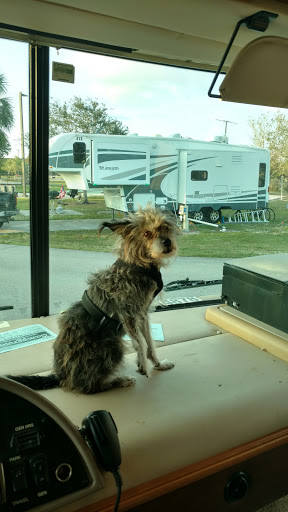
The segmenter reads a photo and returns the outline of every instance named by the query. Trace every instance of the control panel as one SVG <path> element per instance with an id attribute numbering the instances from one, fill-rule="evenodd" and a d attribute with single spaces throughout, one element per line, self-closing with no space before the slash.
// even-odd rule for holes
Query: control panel
<path id="1" fill-rule="evenodd" d="M 57 505 L 65 504 L 102 487 L 102 478 L 89 449 L 77 428 L 52 404 L 38 394 L 8 379 L 0 378 L 1 427 L 0 446 L 0 512 L 24 511 L 42 506 L 43 510 L 57 510 Z"/>

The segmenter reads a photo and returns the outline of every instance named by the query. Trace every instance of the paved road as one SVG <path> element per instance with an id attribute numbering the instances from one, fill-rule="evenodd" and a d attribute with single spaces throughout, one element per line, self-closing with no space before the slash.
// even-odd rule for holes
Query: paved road
<path id="1" fill-rule="evenodd" d="M 56 220 L 51 220 L 49 223 L 49 231 L 70 230 L 90 230 L 97 229 L 102 219 L 83 219 L 75 218 L 77 219 L 66 220 L 62 219 Z M 13 220 L 8 223 L 4 223 L 3 227 L 0 230 L 0 235 L 8 231 L 21 232 L 30 232 L 30 221 L 13 221 Z"/>
<path id="2" fill-rule="evenodd" d="M 115 254 L 105 253 L 59 249 L 50 249 L 50 313 L 54 314 L 66 308 L 72 303 L 80 299 L 86 286 L 88 276 L 91 272 L 95 272 L 112 264 L 115 259 Z M 7 311 L 0 311 L 0 320 L 31 317 L 30 270 L 30 248 L 24 246 L 0 245 L 0 278 L 1 286 L 0 305 L 13 305 L 15 309 Z M 178 257 L 168 268 L 162 270 L 164 284 L 176 280 L 185 278 L 211 280 L 222 278 L 223 262 L 228 260 L 207 258 L 190 258 Z M 210 287 L 204 287 L 166 293 L 166 298 L 171 298 L 176 296 L 200 296 L 221 293 L 221 285 Z"/>

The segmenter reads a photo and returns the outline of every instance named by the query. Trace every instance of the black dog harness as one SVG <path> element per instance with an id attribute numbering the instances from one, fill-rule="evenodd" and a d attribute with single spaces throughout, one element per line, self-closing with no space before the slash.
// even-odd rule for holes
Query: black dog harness
<path id="1" fill-rule="evenodd" d="M 82 297 L 82 304 L 85 309 L 94 319 L 98 321 L 99 327 L 106 328 L 113 328 L 117 331 L 122 327 L 122 323 L 118 320 L 114 318 L 110 317 L 94 304 L 90 299 L 86 290 Z"/>
<path id="2" fill-rule="evenodd" d="M 132 276 L 137 280 L 142 277 L 146 278 L 151 279 L 156 282 L 157 288 L 154 293 L 154 297 L 161 291 L 163 287 L 163 283 L 161 274 L 156 265 L 152 265 L 148 268 L 143 267 L 133 264 L 127 263 L 119 259 L 114 263 L 113 267 L 124 268 L 128 269 L 131 276 Z M 86 311 L 98 322 L 99 326 L 105 328 L 109 327 L 118 330 L 122 327 L 122 323 L 118 320 L 116 318 L 110 317 L 103 311 L 94 304 L 89 297 L 86 290 L 82 297 L 82 304 Z"/>
<path id="3" fill-rule="evenodd" d="M 163 288 L 163 282 L 161 274 L 159 270 L 156 265 L 152 264 L 148 267 L 144 267 L 134 264 L 130 264 L 118 258 L 112 267 L 124 268 L 128 269 L 130 274 L 136 279 L 134 280 L 139 280 L 139 278 L 143 277 L 151 279 L 156 282 L 157 288 L 154 293 L 154 298 Z"/>

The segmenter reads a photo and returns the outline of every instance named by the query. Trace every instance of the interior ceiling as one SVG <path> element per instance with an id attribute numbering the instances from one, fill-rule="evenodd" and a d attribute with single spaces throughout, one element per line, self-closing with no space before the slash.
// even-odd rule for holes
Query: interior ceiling
<path id="1" fill-rule="evenodd" d="M 264 35 L 278 35 L 287 38 L 288 18 L 288 6 L 285 0 L 158 0 L 145 0 L 141 2 L 133 0 L 38 0 L 43 2 L 65 6 L 79 10 L 79 13 L 85 11 L 102 17 L 104 31 L 97 29 L 98 42 L 130 47 L 135 49 L 134 54 L 172 59 L 191 64 L 199 64 L 204 67 L 217 67 L 228 42 L 238 21 L 261 10 L 267 10 L 279 14 L 278 19 L 272 21 Z M 242 47 L 250 41 L 264 34 L 248 29 L 243 25 L 240 29 L 227 61 L 228 66 Z M 106 29 L 110 24 L 111 30 Z"/>
<path id="2" fill-rule="evenodd" d="M 144 0 L 142 2 L 131 0 L 0 0 L 8 7 L 2 6 L 1 17 L 3 22 L 9 23 L 9 8 L 15 25 L 15 17 L 19 16 L 18 25 L 48 33 L 130 49 L 132 58 L 161 62 L 190 67 L 213 69 L 217 68 L 231 36 L 238 21 L 261 10 L 269 11 L 279 15 L 277 19 L 272 21 L 265 33 L 249 30 L 244 24 L 240 29 L 224 66 L 229 67 L 241 48 L 253 39 L 266 35 L 277 35 L 287 38 L 288 18 L 288 4 L 286 0 Z"/>

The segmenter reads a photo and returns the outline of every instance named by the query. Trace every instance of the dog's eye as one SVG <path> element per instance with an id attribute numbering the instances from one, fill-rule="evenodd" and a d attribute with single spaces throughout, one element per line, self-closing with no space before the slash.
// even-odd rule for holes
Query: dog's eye
<path id="1" fill-rule="evenodd" d="M 152 237 L 152 232 L 151 231 L 147 231 L 144 233 L 144 237 L 148 239 L 151 239 Z"/>

